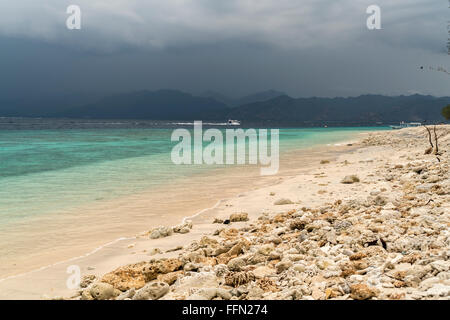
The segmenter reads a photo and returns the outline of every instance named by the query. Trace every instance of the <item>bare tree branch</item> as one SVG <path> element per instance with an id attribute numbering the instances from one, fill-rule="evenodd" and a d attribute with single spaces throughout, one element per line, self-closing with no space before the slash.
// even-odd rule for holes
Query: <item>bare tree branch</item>
<path id="1" fill-rule="evenodd" d="M 432 142 L 432 135 L 430 130 L 425 124 L 424 126 L 428 132 L 429 144 L 430 142 L 431 147 L 426 149 L 425 152 L 425 154 L 429 154 L 433 151 L 434 147 L 433 143 Z"/>
<path id="2" fill-rule="evenodd" d="M 434 153 L 435 155 L 439 155 L 438 139 L 437 133 L 436 130 L 436 125 L 434 125 L 433 131 L 434 129 L 435 145 L 435 149 Z"/>

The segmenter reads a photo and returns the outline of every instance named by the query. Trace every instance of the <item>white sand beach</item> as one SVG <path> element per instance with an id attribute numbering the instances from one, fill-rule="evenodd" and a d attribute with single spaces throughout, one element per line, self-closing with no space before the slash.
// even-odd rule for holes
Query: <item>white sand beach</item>
<path id="1" fill-rule="evenodd" d="M 365 134 L 350 144 L 292 152 L 287 159 L 281 159 L 285 169 L 274 177 L 259 177 L 256 170 L 238 169 L 221 172 L 189 187 L 184 197 L 197 201 L 177 202 L 165 207 L 173 213 L 167 221 L 143 219 L 137 222 L 148 232 L 113 241 L 96 250 L 80 251 L 77 258 L 67 257 L 64 262 L 7 277 L 0 281 L 0 299 L 187 299 L 426 299 L 430 298 L 449 299 L 450 293 L 449 233 L 450 219 L 450 193 L 449 164 L 450 126 L 438 126 L 440 155 L 424 154 L 429 145 L 425 127 Z M 66 284 L 71 275 L 67 271 L 69 266 L 80 267 L 82 280 L 81 288 L 69 289 Z M 136 206 L 152 205 L 151 198 L 134 198 Z M 211 193 L 203 197 L 197 195 L 209 189 Z M 232 222 L 224 224 L 231 217 Z"/>

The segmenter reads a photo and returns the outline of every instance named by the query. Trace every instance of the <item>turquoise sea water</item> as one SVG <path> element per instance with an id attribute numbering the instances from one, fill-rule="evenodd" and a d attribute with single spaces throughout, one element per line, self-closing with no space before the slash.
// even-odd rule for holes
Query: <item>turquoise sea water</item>
<path id="1" fill-rule="evenodd" d="M 176 165 L 171 162 L 170 152 L 177 142 L 171 142 L 171 134 L 175 128 L 146 128 L 144 129 L 69 129 L 47 130 L 0 130 L 0 228 L 8 223 L 44 214 L 56 214 L 61 210 L 82 204 L 110 199 L 153 188 L 213 168 L 207 165 Z M 310 147 L 316 145 L 333 144 L 353 139 L 356 133 L 372 130 L 379 130 L 385 128 L 324 128 L 300 129 L 280 129 L 280 154 L 290 149 Z"/>
<path id="2" fill-rule="evenodd" d="M 176 165 L 172 163 L 170 155 L 172 148 L 178 143 L 170 141 L 173 128 L 148 128 L 144 129 L 91 129 L 49 130 L 0 130 L 0 226 L 12 221 L 37 215 L 56 213 L 62 209 L 86 203 L 110 199 L 116 197 L 131 194 L 211 169 L 209 165 Z M 316 145 L 332 144 L 353 139 L 356 133 L 376 128 L 316 128 L 312 129 L 280 129 L 280 153 L 295 148 L 304 148 Z"/>
<path id="3" fill-rule="evenodd" d="M 170 158 L 172 149 L 178 142 L 171 142 L 171 134 L 180 126 L 175 124 L 147 124 L 145 128 L 138 128 L 128 123 L 121 129 L 122 123 L 114 123 L 120 128 L 105 128 L 105 123 L 88 123 L 88 129 L 79 122 L 45 122 L 42 126 L 38 120 L 37 130 L 35 120 L 23 125 L 24 120 L 14 121 L 0 119 L 0 277 L 34 269 L 84 253 L 112 240 L 147 230 L 162 221 L 177 223 L 180 216 L 186 217 L 186 205 L 193 210 L 201 210 L 211 195 L 216 201 L 223 198 L 222 192 L 233 190 L 235 185 L 245 189 L 249 179 L 257 179 L 259 170 L 245 170 L 249 175 L 226 170 L 237 165 L 175 165 Z M 280 128 L 279 142 L 280 152 L 280 171 L 283 171 L 283 159 L 290 160 L 290 151 L 323 145 L 332 145 L 354 140 L 362 132 L 387 129 L 382 127 L 374 128 Z M 193 127 L 184 123 L 183 127 L 192 133 Z M 218 130 L 224 131 L 225 126 L 215 126 Z M 230 181 L 226 180 L 229 175 L 234 178 Z M 205 125 L 204 130 L 212 127 Z"/>

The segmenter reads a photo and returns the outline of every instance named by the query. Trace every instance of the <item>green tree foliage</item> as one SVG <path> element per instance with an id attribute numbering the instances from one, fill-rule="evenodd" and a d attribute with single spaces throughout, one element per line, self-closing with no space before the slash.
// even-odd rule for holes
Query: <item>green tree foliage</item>
<path id="1" fill-rule="evenodd" d="M 447 105 L 447 106 L 443 108 L 441 114 L 442 112 L 443 117 L 447 119 L 448 120 L 450 120 L 450 105 Z"/>

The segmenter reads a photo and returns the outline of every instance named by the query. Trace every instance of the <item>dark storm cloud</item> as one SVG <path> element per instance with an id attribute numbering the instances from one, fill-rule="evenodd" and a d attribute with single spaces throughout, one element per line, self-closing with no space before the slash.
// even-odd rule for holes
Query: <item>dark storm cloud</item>
<path id="1" fill-rule="evenodd" d="M 370 92 L 392 94 L 420 92 L 441 95 L 449 95 L 448 76 L 417 71 L 420 65 L 447 65 L 449 60 L 446 51 L 448 9 L 446 1 L 412 0 L 383 1 L 365 0 L 169 0 L 162 1 L 114 0 L 70 0 L 31 0 L 15 1 L 9 0 L 0 2 L 0 45 L 2 49 L 0 65 L 4 71 L 0 77 L 3 93 L 25 89 L 40 92 L 65 91 L 102 91 L 109 92 L 142 89 L 174 88 L 196 92 L 211 89 L 237 95 L 257 90 L 272 88 L 286 91 L 295 96 L 320 96 L 353 95 Z M 70 4 L 78 4 L 82 11 L 82 30 L 68 31 L 65 26 L 66 8 Z M 381 6 L 382 30 L 369 31 L 366 27 L 366 9 L 371 3 Z"/>

